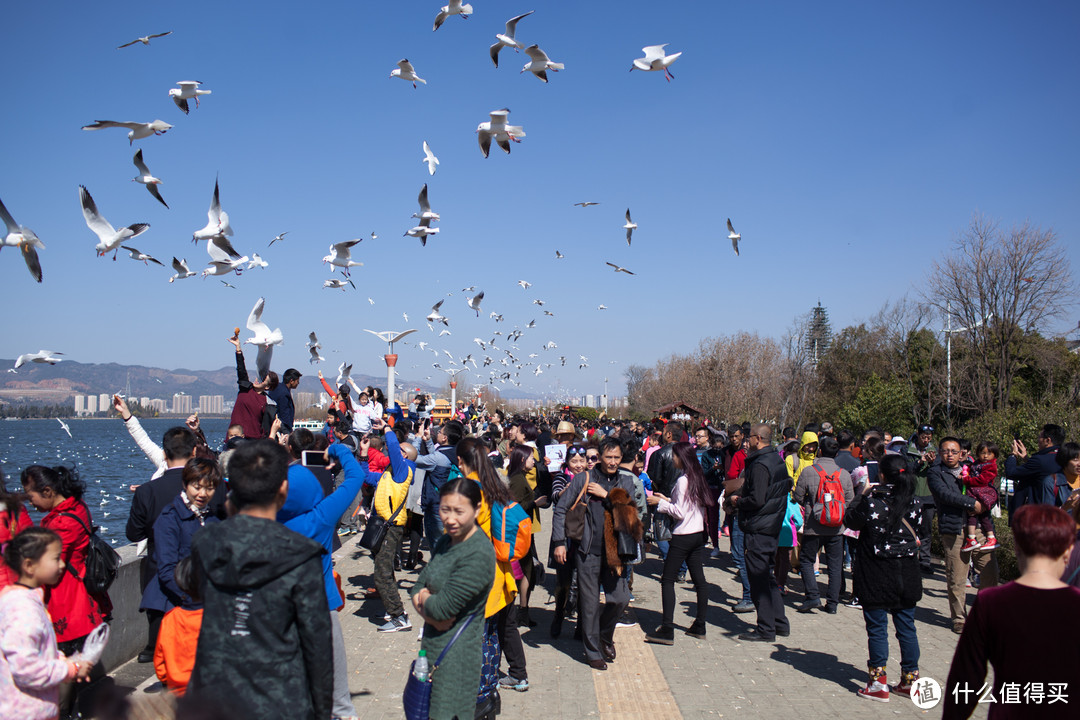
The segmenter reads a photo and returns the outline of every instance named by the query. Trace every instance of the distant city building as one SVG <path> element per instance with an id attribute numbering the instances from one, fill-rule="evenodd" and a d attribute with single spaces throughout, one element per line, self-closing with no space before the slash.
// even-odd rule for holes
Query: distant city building
<path id="1" fill-rule="evenodd" d="M 149 408 L 158 413 L 165 413 L 166 409 L 165 400 L 156 398 L 154 399 L 150 399 L 148 404 Z"/>
<path id="2" fill-rule="evenodd" d="M 292 394 L 295 407 L 297 411 L 304 411 L 316 404 L 318 394 L 310 392 L 293 392 Z"/>
<path id="3" fill-rule="evenodd" d="M 224 396 L 219 394 L 217 395 L 201 395 L 199 398 L 198 411 L 204 415 L 220 415 L 224 413 Z"/>
<path id="4" fill-rule="evenodd" d="M 111 408 L 112 404 L 111 399 L 111 395 L 104 393 L 98 394 L 98 412 L 106 412 Z"/>
<path id="5" fill-rule="evenodd" d="M 139 404 L 143 407 L 149 407 L 151 399 L 147 396 L 139 397 Z"/>
<path id="6" fill-rule="evenodd" d="M 86 395 L 76 394 L 74 397 L 74 407 L 76 416 L 86 414 Z"/>
<path id="7" fill-rule="evenodd" d="M 191 396 L 182 394 L 175 394 L 172 399 L 172 414 L 190 415 L 192 412 L 192 400 Z"/>
<path id="8" fill-rule="evenodd" d="M 595 396 L 592 394 L 587 394 L 585 397 L 585 402 L 582 404 L 586 407 L 590 407 L 591 408 L 595 407 Z"/>
<path id="9" fill-rule="evenodd" d="M 92 415 L 98 412 L 98 396 L 94 395 L 89 395 L 91 396 L 86 396 L 86 414 Z"/>

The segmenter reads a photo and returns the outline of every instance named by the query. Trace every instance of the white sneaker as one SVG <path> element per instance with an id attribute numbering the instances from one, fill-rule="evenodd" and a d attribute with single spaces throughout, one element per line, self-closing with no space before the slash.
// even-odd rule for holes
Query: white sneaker
<path id="1" fill-rule="evenodd" d="M 402 615 L 392 618 L 385 624 L 378 628 L 378 632 L 393 632 L 407 630 L 411 630 L 412 626 L 406 614 L 402 614 Z"/>

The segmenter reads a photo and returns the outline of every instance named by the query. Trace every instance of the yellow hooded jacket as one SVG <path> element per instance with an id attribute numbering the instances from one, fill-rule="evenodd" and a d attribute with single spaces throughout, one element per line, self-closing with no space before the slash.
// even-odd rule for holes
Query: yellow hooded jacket
<path id="1" fill-rule="evenodd" d="M 810 444 L 816 445 L 819 441 L 817 434 L 812 432 L 804 432 L 801 437 L 799 451 L 797 455 L 793 454 L 788 455 L 785 460 L 788 472 L 792 479 L 797 483 L 799 475 L 801 474 L 802 470 L 813 465 L 816 460 L 816 452 L 804 452 L 803 448 Z"/>

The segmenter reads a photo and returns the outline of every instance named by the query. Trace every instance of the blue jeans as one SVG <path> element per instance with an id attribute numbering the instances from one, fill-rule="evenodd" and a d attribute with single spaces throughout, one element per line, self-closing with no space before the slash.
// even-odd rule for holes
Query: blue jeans
<path id="1" fill-rule="evenodd" d="M 895 633 L 901 652 L 901 672 L 912 672 L 918 669 L 920 650 L 914 622 L 915 607 L 898 610 L 875 609 L 863 611 L 868 637 L 869 665 L 873 667 L 884 667 L 887 663 L 889 651 L 887 634 L 888 628 L 888 615 L 892 615 Z"/>
<path id="2" fill-rule="evenodd" d="M 745 562 L 744 535 L 739 523 L 737 515 L 735 515 L 731 526 L 730 545 L 733 560 L 740 573 L 740 579 L 742 584 L 743 592 L 741 602 L 752 602 L 749 578 L 746 571 Z"/>
<path id="3" fill-rule="evenodd" d="M 436 541 L 444 533 L 443 526 L 439 512 L 439 507 L 437 503 L 433 505 L 423 505 L 424 514 L 423 519 L 424 534 L 427 540 L 429 548 L 433 548 Z"/>

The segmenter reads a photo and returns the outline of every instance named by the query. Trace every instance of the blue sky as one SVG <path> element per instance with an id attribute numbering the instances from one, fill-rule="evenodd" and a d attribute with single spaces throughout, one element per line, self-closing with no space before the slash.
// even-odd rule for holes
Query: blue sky
<path id="1" fill-rule="evenodd" d="M 365 372 L 381 375 L 384 344 L 360 330 L 420 328 L 416 337 L 459 356 L 484 356 L 472 341 L 537 320 L 514 354 L 556 364 L 538 376 L 522 371 L 523 390 L 601 394 L 605 375 L 615 395 L 625 366 L 691 350 L 702 337 L 748 330 L 779 337 L 795 315 L 822 301 L 836 328 L 866 318 L 886 302 L 927 283 L 926 269 L 977 211 L 1009 225 L 1027 220 L 1057 230 L 1075 268 L 1080 267 L 1079 9 L 1074 3 L 475 2 L 472 18 L 451 17 L 437 33 L 430 30 L 441 1 L 391 3 L 126 3 L 86 4 L 16 3 L 6 11 L 7 34 L 22 43 L 0 70 L 8 108 L 0 119 L 5 161 L 0 197 L 14 216 L 41 236 L 45 283 L 37 286 L 13 249 L 0 253 L 0 283 L 23 307 L 7 314 L 0 355 L 57 349 L 73 360 L 211 369 L 230 363 L 225 337 L 261 295 L 268 299 L 264 319 L 286 334 L 273 365 L 308 369 L 305 334 L 317 330 L 330 366 L 345 356 Z M 153 227 L 131 244 L 168 264 L 174 254 L 201 270 L 209 256 L 189 239 L 205 222 L 215 175 L 242 254 L 257 252 L 271 265 L 221 284 L 216 278 L 167 283 L 171 270 L 93 255 L 96 239 L 83 222 L 76 188 L 84 183 L 114 226 L 147 221 Z M 520 70 L 528 57 L 504 50 L 497 70 L 486 51 L 507 18 L 534 9 L 518 26 L 518 37 L 567 65 L 546 84 Z M 502 106 L 528 135 L 508 156 L 497 149 L 483 159 L 474 128 Z M 322 290 L 329 244 L 360 237 L 354 291 Z M 442 230 L 426 246 L 403 236 L 425 181 Z M 128 143 L 123 130 L 80 131 L 97 119 L 148 121 L 157 117 L 175 125 L 166 135 Z M 661 73 L 627 72 L 643 46 L 662 43 L 679 53 L 670 84 Z M 214 93 L 184 117 L 166 94 L 179 80 L 199 80 Z M 416 380 L 430 374 L 434 355 L 410 345 L 399 347 L 399 373 Z M 131 156 L 141 147 L 170 211 L 135 183 Z M 453 335 L 437 339 L 421 320 L 440 297 Z M 403 57 L 429 82 L 418 89 L 388 75 Z M 481 319 L 466 307 L 462 288 L 474 285 L 486 292 Z M 442 162 L 433 178 L 421 162 L 424 139 Z M 744 237 L 738 259 L 725 236 L 727 216 Z M 639 226 L 628 249 L 621 226 L 627 206 Z M 139 36 L 169 30 L 170 36 L 120 50 L 115 47 Z M 604 261 L 626 266 L 637 275 L 613 274 Z"/>

